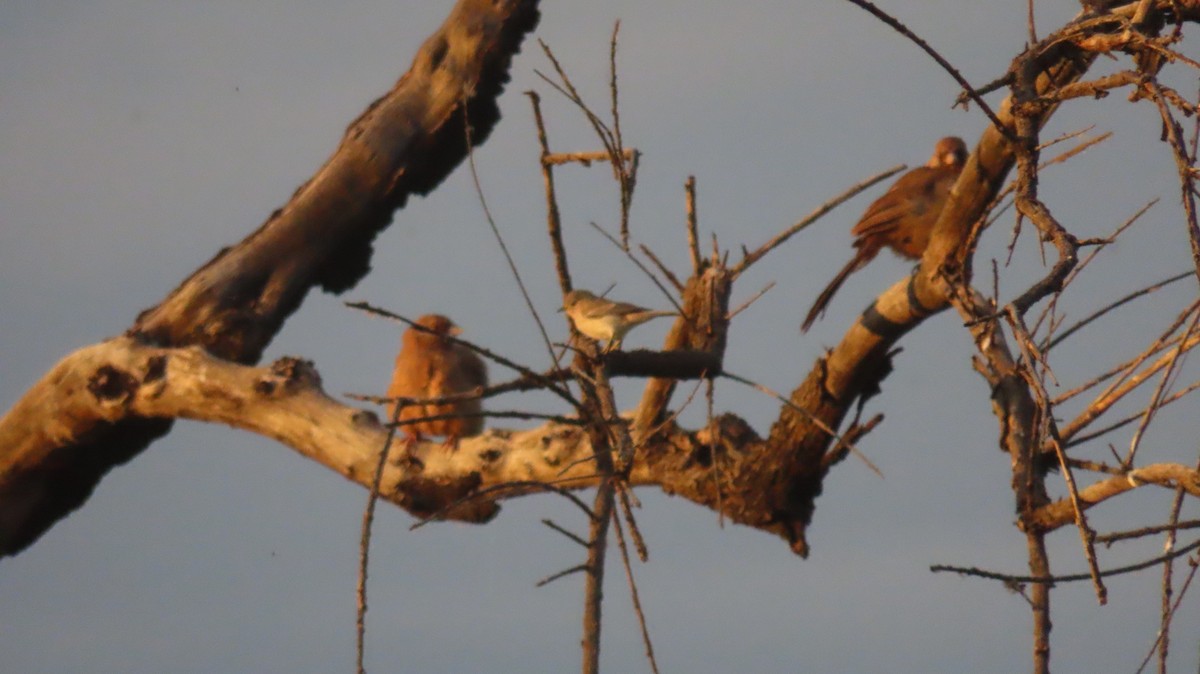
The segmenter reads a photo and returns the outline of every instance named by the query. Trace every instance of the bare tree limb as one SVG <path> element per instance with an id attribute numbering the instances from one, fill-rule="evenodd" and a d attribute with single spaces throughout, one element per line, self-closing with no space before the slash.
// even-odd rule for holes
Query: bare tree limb
<path id="1" fill-rule="evenodd" d="M 200 345 L 223 358 L 242 363 L 255 363 L 281 326 L 314 286 L 338 293 L 352 287 L 368 271 L 372 240 L 412 194 L 425 194 L 437 186 L 466 156 L 463 119 L 474 129 L 475 143 L 483 142 L 500 117 L 496 101 L 508 79 L 509 61 L 538 19 L 537 0 L 459 0 L 443 24 L 420 48 L 408 72 L 349 126 L 340 146 L 326 164 L 259 228 L 238 245 L 221 251 L 155 306 L 139 315 L 128 333 L 148 343 L 165 346 Z M 40 431 L 30 425 L 69 392 L 49 389 L 43 385 L 30 393 L 0 420 L 0 555 L 12 555 L 30 544 L 58 520 L 84 503 L 105 473 L 133 457 L 172 427 L 170 419 L 127 416 L 108 424 L 95 417 L 86 429 L 73 418 L 49 422 L 65 433 Z"/>
<path id="2" fill-rule="evenodd" d="M 1195 497 L 1200 497 L 1200 473 L 1196 469 L 1180 464 L 1164 463 L 1144 466 L 1093 484 L 1079 491 L 1079 503 L 1081 508 L 1086 509 L 1118 495 L 1144 485 L 1151 484 L 1169 488 L 1180 488 Z M 1048 532 L 1074 521 L 1073 507 L 1069 499 L 1062 499 L 1039 507 L 1025 524 Z"/>
<path id="3" fill-rule="evenodd" d="M 277 440 L 366 489 L 371 489 L 388 430 L 374 412 L 346 406 L 322 392 L 318 373 L 307 362 L 285 357 L 268 368 L 238 365 L 217 358 L 197 347 L 165 348 L 148 346 L 133 338 L 121 337 L 76 351 L 57 365 L 31 392 L 25 405 L 46 404 L 59 423 L 46 425 L 10 446 L 6 460 L 34 459 L 44 433 L 68 443 L 99 425 L 114 425 L 127 418 L 184 418 L 224 424 Z M 449 452 L 439 443 L 421 442 L 405 453 L 393 451 L 380 476 L 379 496 L 421 518 L 453 519 L 470 522 L 486 522 L 498 512 L 497 500 L 544 492 L 547 484 L 574 490 L 597 486 L 602 478 L 592 463 L 595 453 L 585 431 L 575 424 L 550 423 L 524 431 L 489 430 L 484 435 L 461 439 L 457 452 Z M 718 496 L 707 461 L 699 464 L 695 459 L 717 445 L 723 453 L 720 509 L 729 519 L 785 537 L 790 524 L 780 520 L 755 486 L 775 478 L 764 465 L 765 448 L 742 419 L 724 414 L 707 427 L 691 433 L 671 425 L 637 446 L 626 480 L 633 486 L 654 486 L 717 510 Z M 0 509 L 0 524 L 6 529 L 19 512 Z"/>

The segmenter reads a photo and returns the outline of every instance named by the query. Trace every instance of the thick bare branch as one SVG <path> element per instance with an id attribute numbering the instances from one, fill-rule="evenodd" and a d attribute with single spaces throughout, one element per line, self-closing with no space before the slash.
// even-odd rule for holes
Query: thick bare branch
<path id="1" fill-rule="evenodd" d="M 370 240 L 390 222 L 394 211 L 404 206 L 410 195 L 430 192 L 467 156 L 465 124 L 471 126 L 473 143 L 482 144 L 499 118 L 496 100 L 508 78 L 509 61 L 539 16 L 532 0 L 459 0 L 442 26 L 422 45 L 411 66 L 391 91 L 374 102 L 349 126 L 339 147 L 325 165 L 255 232 L 237 246 L 224 250 L 181 284 L 162 303 L 140 315 L 130 332 L 162 345 L 201 344 L 217 355 L 240 362 L 255 362 L 277 330 L 315 284 L 337 293 L 353 286 L 369 269 Z"/>
<path id="2" fill-rule="evenodd" d="M 705 357 L 712 364 L 706 371 L 707 376 L 712 377 L 720 373 L 727 341 L 729 296 L 732 290 L 732 278 L 729 269 L 702 263 L 702 272 L 688 280 L 683 294 L 684 312 L 675 322 L 665 338 L 664 349 L 668 354 L 679 350 Z M 634 437 L 637 442 L 644 441 L 646 433 L 657 427 L 664 418 L 677 378 L 652 378 L 647 384 L 634 422 Z"/>
<path id="3" fill-rule="evenodd" d="M 284 322 L 315 286 L 337 293 L 354 285 L 368 271 L 372 240 L 411 195 L 430 192 L 466 155 L 464 124 L 472 126 L 474 143 L 482 143 L 500 117 L 496 101 L 508 79 L 509 61 L 537 20 L 536 0 L 459 0 L 442 26 L 420 48 L 409 71 L 348 128 L 342 142 L 329 161 L 256 231 L 236 246 L 223 250 L 177 287 L 159 305 L 141 313 L 128 333 L 162 346 L 201 345 L 216 355 L 241 363 L 255 363 Z M 85 501 L 106 471 L 131 458 L 171 428 L 169 418 L 124 417 L 112 424 L 96 423 L 83 430 L 78 419 L 61 418 L 51 423 L 86 432 L 43 433 L 23 425 L 33 404 L 56 406 L 73 392 L 47 389 L 42 384 L 0 422 L 0 436 L 12 441 L 0 444 L 0 511 L 4 511 L 0 555 L 16 553 Z M 53 453 L 52 459 L 31 466 L 23 462 L 22 448 Z"/>
<path id="4" fill-rule="evenodd" d="M 319 377 L 308 362 L 286 358 L 268 368 L 238 365 L 214 357 L 197 347 L 173 348 L 153 347 L 124 336 L 74 352 L 51 370 L 14 412 L 32 418 L 26 406 L 49 405 L 58 424 L 40 424 L 35 432 L 13 431 L 16 426 L 0 427 L 0 443 L 13 449 L 0 464 L 0 473 L 12 470 L 14 461 L 26 469 L 48 471 L 45 435 L 70 446 L 87 446 L 80 440 L 100 424 L 117 424 L 128 418 L 158 419 L 179 417 L 224 424 L 272 438 L 369 490 L 388 431 L 373 412 L 343 405 L 321 391 Z M 602 478 L 595 470 L 593 445 L 580 425 L 550 422 L 526 431 L 490 430 L 480 436 L 461 439 L 457 452 L 449 452 L 439 443 L 417 443 L 410 452 L 394 451 L 380 478 L 379 496 L 422 518 L 435 517 L 483 523 L 495 514 L 497 500 L 546 491 L 546 485 L 574 490 L 597 486 Z M 627 479 L 633 486 L 656 486 L 711 509 L 718 509 L 718 486 L 723 492 L 719 508 L 728 519 L 788 538 L 792 524 L 773 509 L 764 487 L 779 480 L 771 471 L 767 448 L 742 419 L 724 414 L 703 430 L 687 431 L 670 424 L 647 442 L 638 444 Z M 0 532 L 18 530 L 9 523 L 29 508 L 19 494 L 7 494 L 6 506 L 0 509 Z M 721 485 L 714 484 L 710 469 L 713 446 L 722 454 Z M 6 538 L 0 544 L 12 550 L 12 541 Z M 24 496 L 37 502 L 36 492 Z"/>

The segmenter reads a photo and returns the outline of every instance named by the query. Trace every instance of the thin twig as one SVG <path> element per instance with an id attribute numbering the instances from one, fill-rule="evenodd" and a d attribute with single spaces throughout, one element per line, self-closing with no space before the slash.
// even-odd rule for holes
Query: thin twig
<path id="1" fill-rule="evenodd" d="M 1126 395 L 1138 387 L 1156 372 L 1166 367 L 1176 359 L 1174 353 L 1163 356 L 1147 367 L 1119 385 L 1115 383 L 1101 394 L 1062 431 L 1063 441 L 1068 441 L 1077 433 L 1103 414 Z M 1200 337 L 1194 336 L 1187 341 L 1179 341 L 1178 352 L 1189 351 L 1200 343 Z"/>
<path id="2" fill-rule="evenodd" d="M 408 418 L 394 423 L 398 428 L 425 422 L 457 419 L 488 418 L 551 421 L 562 425 L 581 426 L 587 422 L 560 415 L 530 412 L 522 410 L 492 410 L 490 411 L 440 413 Z M 402 397 L 393 400 L 411 405 L 421 404 L 422 399 Z"/>
<path id="3" fill-rule="evenodd" d="M 769 387 L 729 372 L 725 370 L 720 375 L 757 390 L 772 397 L 798 412 L 816 426 L 820 430 L 828 434 L 837 443 L 843 444 L 870 469 L 880 477 L 884 477 L 882 471 L 872 462 L 853 444 L 822 420 L 818 418 L 808 411 L 802 408 Z"/>
<path id="4" fill-rule="evenodd" d="M 546 387 L 545 381 L 561 382 L 570 379 L 571 371 L 559 369 L 540 373 L 535 377 L 521 375 L 511 380 L 489 386 L 477 391 L 424 398 L 407 398 L 415 403 L 426 404 L 441 404 L 472 399 L 487 399 L 507 392 L 520 391 L 540 390 Z M 341 394 L 346 398 L 381 405 L 394 404 L 399 398 L 350 392 Z"/>
<path id="5" fill-rule="evenodd" d="M 1163 563 L 1162 605 L 1161 624 L 1158 636 L 1159 648 L 1160 674 L 1166 674 L 1171 620 L 1173 613 L 1171 602 L 1173 579 L 1173 564 L 1170 560 Z M 1186 492 L 1181 488 L 1177 488 L 1168 523 L 1177 524 Z M 1164 549 L 1169 552 L 1175 547 L 1177 529 L 1171 529 L 1167 533 Z"/>
<path id="6" fill-rule="evenodd" d="M 682 295 L 685 289 L 685 285 L 657 256 L 646 244 L 639 244 L 639 249 L 659 270 L 675 288 L 677 292 Z"/>
<path id="7" fill-rule="evenodd" d="M 463 339 L 448 335 L 441 335 L 447 342 L 465 347 L 485 358 L 515 371 L 535 381 L 541 382 L 545 389 L 559 396 L 574 407 L 579 408 L 580 404 L 566 387 L 562 386 L 553 377 L 539 373 L 526 366 L 520 364 L 485 348 Z M 345 306 L 363 311 L 368 313 L 404 323 L 411 327 L 423 332 L 430 332 L 430 330 L 403 316 L 372 305 L 366 302 L 346 302 Z"/>
<path id="8" fill-rule="evenodd" d="M 618 38 L 620 26 L 619 18 L 614 23 L 610 41 L 610 84 L 611 114 L 613 121 L 613 133 L 614 143 L 617 148 L 623 148 L 619 110 L 619 89 L 617 79 L 617 70 L 616 61 Z"/>
<path id="9" fill-rule="evenodd" d="M 859 423 L 857 416 L 844 435 L 845 438 L 851 442 L 856 443 L 877 427 L 884 419 L 884 414 L 877 414 L 865 423 Z M 826 470 L 842 460 L 849 453 L 847 445 L 842 444 L 835 444 L 826 453 L 822 460 L 822 467 Z M 872 463 L 868 463 L 869 467 L 880 477 L 884 477 L 882 471 Z"/>
<path id="10" fill-rule="evenodd" d="M 1053 421 L 1053 408 L 1043 383 L 1032 372 L 1034 365 L 1039 362 L 1048 370 L 1043 357 L 1036 350 L 1032 337 L 1025 327 L 1019 314 L 1011 310 L 1005 313 L 1009 320 L 1009 327 L 1022 351 L 1026 361 L 1019 366 L 1018 373 L 1025 381 L 1037 404 L 1038 436 L 1047 438 L 1047 442 L 1054 451 L 1067 487 L 1073 510 L 1074 520 L 1079 532 L 1099 605 L 1107 604 L 1107 589 L 1102 580 L 1094 546 L 1095 532 L 1088 523 L 1071 467 L 1067 461 L 1063 445 Z"/>
<path id="11" fill-rule="evenodd" d="M 632 493 L 632 489 L 627 482 L 620 482 L 617 492 L 619 497 L 622 513 L 629 528 L 639 560 L 643 563 L 648 562 L 648 548 L 637 524 L 633 511 L 634 505 L 640 508 L 640 503 Z"/>
<path id="12" fill-rule="evenodd" d="M 1145 214 L 1159 200 L 1155 198 L 1149 202 L 1119 226 L 1110 236 L 1096 240 L 1094 247 L 1067 276 L 1062 283 L 1065 291 L 1098 256 L 1104 250 Z M 1052 297 L 1037 322 L 1041 321 L 1043 316 L 1052 315 L 1057 311 L 1058 303 L 1063 293 L 1059 293 Z M 1042 342 L 1049 342 L 1052 336 L 1065 318 L 1056 321 L 1051 317 L 1051 326 Z M 1037 330 L 1036 326 L 1032 332 L 1036 334 Z"/>
<path id="13" fill-rule="evenodd" d="M 1054 404 L 1058 405 L 1119 375 L 1118 379 L 1109 385 L 1108 390 L 1099 398 L 1102 398 L 1118 388 L 1146 360 L 1180 343 L 1181 337 L 1171 337 L 1184 323 L 1193 312 L 1200 308 L 1200 299 L 1178 315 L 1170 326 L 1159 335 L 1154 342 L 1133 358 L 1117 365 L 1076 387 L 1061 394 L 1054 400 Z"/>
<path id="14" fill-rule="evenodd" d="M 1174 603 L 1170 608 L 1169 615 L 1173 617 L 1177 612 L 1200 568 L 1200 560 L 1194 559 L 1188 560 L 1190 568 L 1187 578 L 1180 590 L 1179 594 Z M 1155 645 L 1151 645 L 1150 654 L 1154 653 Z"/>
<path id="15" fill-rule="evenodd" d="M 1200 520 L 1189 520 L 1168 524 L 1149 526 L 1133 530 L 1100 535 L 1096 536 L 1096 542 L 1107 545 L 1124 540 L 1134 539 L 1157 534 L 1172 530 L 1176 531 L 1200 528 Z"/>
<path id="16" fill-rule="evenodd" d="M 709 380 L 709 377 L 703 377 L 696 380 L 696 384 L 683 403 L 679 407 L 660 423 L 650 432 L 644 434 L 642 437 L 647 438 L 653 437 L 666 428 L 677 419 L 680 414 L 690 405 L 703 382 Z"/>
<path id="17" fill-rule="evenodd" d="M 710 470 L 713 480 L 718 517 L 718 527 L 724 529 L 723 486 L 716 432 L 709 432 L 708 446 L 710 461 Z M 706 423 L 708 428 L 716 429 L 714 410 L 714 381 L 710 377 L 706 382 Z"/>
<path id="18" fill-rule="evenodd" d="M 572 288 L 571 276 L 563 243 L 560 212 L 558 207 L 552 167 L 545 160 L 550 153 L 546 130 L 540 106 L 540 97 L 536 92 L 527 90 L 526 94 L 530 99 L 533 110 L 538 139 L 541 150 L 541 163 L 547 207 L 547 224 L 561 293 L 565 296 Z M 557 354 L 554 361 L 556 369 L 559 365 Z"/>
<path id="19" fill-rule="evenodd" d="M 543 158 L 543 162 L 552 166 L 577 163 L 586 167 L 597 161 L 610 161 L 610 154 L 606 151 L 584 151 L 568 153 L 555 153 L 549 154 Z M 632 162 L 637 151 L 626 147 L 622 155 L 625 161 Z"/>
<path id="20" fill-rule="evenodd" d="M 837 196 L 822 204 L 799 221 L 781 232 L 755 250 L 744 254 L 743 259 L 729 271 L 735 279 L 750 266 L 786 241 L 795 234 L 813 223 L 843 203 L 880 182 L 907 168 L 907 165 L 901 164 L 870 177 L 852 186 Z"/>
<path id="21" fill-rule="evenodd" d="M 620 192 L 620 228 L 622 248 L 627 251 L 630 247 L 629 216 L 638 163 L 638 154 L 635 149 L 632 158 L 627 164 L 624 160 L 624 149 L 620 123 L 619 94 L 616 59 L 620 21 L 616 20 L 610 40 L 610 90 L 613 146 L 615 150 L 610 159 L 619 184 Z"/>
<path id="22" fill-rule="evenodd" d="M 360 536 L 357 593 L 356 636 L 356 667 L 358 674 L 365 674 L 365 617 L 367 610 L 367 587 L 371 530 L 382 477 L 396 432 L 394 425 L 389 430 L 383 445 L 380 450 L 366 506 L 363 513 Z M 403 406 L 398 404 L 393 412 L 393 422 L 399 416 Z"/>
<path id="23" fill-rule="evenodd" d="M 1196 272 L 1188 271 L 1168 278 L 1133 292 L 1099 309 L 1060 333 L 1042 348 L 1043 352 L 1047 352 L 1082 328 L 1113 310 L 1138 298 L 1152 293 L 1166 286 L 1190 276 L 1194 277 Z"/>
<path id="24" fill-rule="evenodd" d="M 565 537 L 575 542 L 581 546 L 586 548 L 588 544 L 586 540 L 560 526 L 551 520 L 549 519 L 542 519 L 541 522 L 549 528 L 559 533 Z"/>
<path id="25" fill-rule="evenodd" d="M 732 321 L 736 316 L 749 307 L 766 293 L 776 286 L 776 281 L 771 281 L 760 290 L 749 298 L 742 304 L 728 314 L 727 320 Z"/>
<path id="26" fill-rule="evenodd" d="M 1028 583 L 1053 585 L 1060 583 L 1084 581 L 1092 578 L 1091 573 L 1084 573 L 1059 576 L 1027 576 L 999 573 L 972 567 L 962 567 L 947 565 L 932 565 L 929 570 L 933 573 L 946 572 L 1001 581 L 1008 583 Z M 1188 545 L 1166 554 L 1141 562 L 1100 572 L 1101 577 L 1109 577 L 1139 571 L 1182 556 L 1200 548 L 1200 539 Z"/>
<path id="27" fill-rule="evenodd" d="M 474 148 L 470 125 L 466 118 L 467 103 L 464 99 L 462 107 L 463 112 L 468 164 L 474 187 L 487 222 L 506 261 L 527 307 L 537 326 L 552 362 L 557 362 L 555 353 L 545 325 L 536 308 L 521 276 L 514 259 L 510 253 L 491 212 L 482 188 L 475 161 Z"/>
<path id="28" fill-rule="evenodd" d="M 980 230 L 989 228 L 1003 216 L 1014 204 L 1013 200 L 1006 200 L 1016 189 L 1017 181 L 1013 180 L 998 192 L 983 212 L 991 214 L 986 222 L 976 228 Z M 1112 137 L 1113 132 L 1107 132 L 1099 136 L 1088 139 L 1052 158 L 1041 162 L 1038 166 L 1039 171 L 1052 165 L 1062 163 L 1091 147 Z M 1020 232 L 1021 217 L 1018 215 L 1007 249 L 1006 267 L 1011 263 Z M 1092 127 L 1088 126 L 1081 130 L 1065 133 L 1052 140 L 1041 143 L 1037 147 L 1038 152 L 1081 134 Z M 1001 207 L 1001 202 L 1005 202 Z"/>
<path id="29" fill-rule="evenodd" d="M 1089 433 L 1075 436 L 1071 441 L 1064 445 L 1067 449 L 1087 442 L 1119 429 L 1143 417 L 1143 411 L 1139 411 L 1118 421 Z M 1200 387 L 1200 381 L 1197 381 L 1165 398 L 1158 405 L 1159 409 L 1164 408 L 1170 404 L 1186 396 Z"/>
<path id="30" fill-rule="evenodd" d="M 611 457 L 606 451 L 597 455 L 597 463 L 605 477 L 598 486 L 593 506 L 596 516 L 589 525 L 589 539 L 588 556 L 586 564 L 585 601 L 583 620 L 583 674 L 599 674 L 601 614 L 608 528 L 614 511 L 614 500 L 615 482 Z"/>
<path id="31" fill-rule="evenodd" d="M 1145 84 L 1153 94 L 1152 98 L 1159 110 L 1168 143 L 1174 157 L 1179 175 L 1183 205 L 1186 216 L 1188 236 L 1198 277 L 1200 277 L 1200 223 L 1195 202 L 1194 168 L 1192 159 L 1188 154 L 1182 135 L 1182 130 L 1164 100 L 1163 88 L 1152 81 Z"/>
<path id="32" fill-rule="evenodd" d="M 987 103 L 965 78 L 944 58 L 924 40 L 915 34 L 899 21 L 880 9 L 868 0 L 848 0 L 876 17 L 913 42 L 931 57 L 956 80 L 971 99 L 975 102 L 1001 134 L 1008 138 L 1012 138 L 1012 131 L 1003 125 Z"/>
<path id="33" fill-rule="evenodd" d="M 1028 0 L 1027 5 L 1027 21 L 1029 33 L 1029 39 L 1028 46 L 1032 46 L 1038 43 L 1038 40 L 1036 32 L 1034 12 L 1034 4 L 1033 0 Z"/>
<path id="34" fill-rule="evenodd" d="M 567 484 L 595 479 L 595 475 L 581 475 L 562 479 L 554 482 L 536 481 L 512 481 L 479 490 L 457 500 L 410 526 L 410 530 L 417 530 L 431 523 L 440 521 L 445 514 L 473 501 L 485 499 L 496 500 L 506 497 L 502 492 L 509 491 L 527 493 L 531 491 L 543 491 L 557 494 L 565 498 L 581 510 L 591 520 L 597 517 L 581 499 L 558 484 Z"/>
<path id="35" fill-rule="evenodd" d="M 654 654 L 651 640 L 632 570 L 628 552 L 620 521 L 614 511 L 613 516 L 613 523 L 630 591 L 633 605 L 639 624 L 648 661 L 654 674 L 659 672 Z"/>
<path id="36" fill-rule="evenodd" d="M 1192 163 L 1194 163 L 1197 157 L 1198 151 L 1198 144 L 1200 144 L 1200 115 L 1197 115 L 1194 120 L 1192 137 L 1191 138 L 1189 155 L 1191 159 Z M 1200 100 L 1200 91 L 1197 96 Z"/>
<path id="37" fill-rule="evenodd" d="M 546 577 L 536 582 L 534 587 L 542 587 L 548 584 L 564 577 L 575 573 L 587 571 L 588 567 L 586 564 L 580 564 L 561 571 Z"/>
<path id="38" fill-rule="evenodd" d="M 599 232 L 602 236 L 625 254 L 653 283 L 672 304 L 682 316 L 683 311 L 682 308 L 672 294 L 652 272 L 634 256 L 631 250 L 624 246 L 618 241 L 614 237 L 593 221 L 589 221 L 589 225 Z"/>
<path id="39" fill-rule="evenodd" d="M 696 192 L 696 180 L 694 175 L 689 175 L 685 182 L 685 206 L 688 247 L 691 258 L 694 275 L 699 275 L 702 268 L 697 229 Z"/>
<path id="40" fill-rule="evenodd" d="M 1186 329 L 1180 344 L 1167 364 L 1154 391 L 1130 443 L 1130 448 L 1123 463 L 1124 467 L 1132 467 L 1134 458 L 1140 445 L 1140 441 L 1159 407 L 1169 385 L 1174 380 L 1180 360 L 1185 353 L 1183 346 L 1195 332 L 1200 319 L 1200 312 L 1198 312 Z"/>
<path id="41" fill-rule="evenodd" d="M 561 84 L 551 79 L 539 70 L 534 71 L 537 76 L 581 109 L 600 138 L 602 143 L 611 155 L 616 153 L 615 144 L 615 138 L 612 133 L 604 123 L 586 104 L 573 85 L 548 45 L 539 39 L 539 44 L 561 79 Z"/>

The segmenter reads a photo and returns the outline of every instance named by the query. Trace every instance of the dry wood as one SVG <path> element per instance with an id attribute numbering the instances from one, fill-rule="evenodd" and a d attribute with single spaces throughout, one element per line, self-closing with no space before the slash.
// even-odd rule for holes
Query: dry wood
<path id="1" fill-rule="evenodd" d="M 255 363 L 281 326 L 314 286 L 338 293 L 352 286 L 368 271 L 372 240 L 411 195 L 429 192 L 466 156 L 464 123 L 474 128 L 474 142 L 482 143 L 499 118 L 496 100 L 508 79 L 507 69 L 524 36 L 537 22 L 536 0 L 459 0 L 441 27 L 420 48 L 408 72 L 348 128 L 342 142 L 329 161 L 256 231 L 239 244 L 222 251 L 173 290 L 162 303 L 141 313 L 128 334 L 160 346 L 201 345 L 215 355 L 240 363 Z M 16 554 L 85 500 L 109 469 L 130 459 L 171 428 L 170 419 L 123 416 L 111 424 L 96 414 L 68 417 L 80 392 L 60 387 L 52 375 L 39 383 L 0 422 L 0 555 Z M 64 372 L 59 365 L 57 376 L 86 383 L 93 374 Z M 106 382 L 122 389 L 123 382 Z"/>

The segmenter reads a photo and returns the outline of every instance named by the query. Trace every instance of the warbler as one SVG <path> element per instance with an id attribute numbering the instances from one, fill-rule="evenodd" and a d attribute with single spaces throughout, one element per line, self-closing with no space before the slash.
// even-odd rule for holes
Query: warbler
<path id="1" fill-rule="evenodd" d="M 598 297 L 585 290 L 573 290 L 565 296 L 562 309 L 570 318 L 579 332 L 593 339 L 608 341 L 605 352 L 620 348 L 623 338 L 632 328 L 654 318 L 677 315 L 674 311 L 651 310 L 625 302 L 618 302 Z"/>

